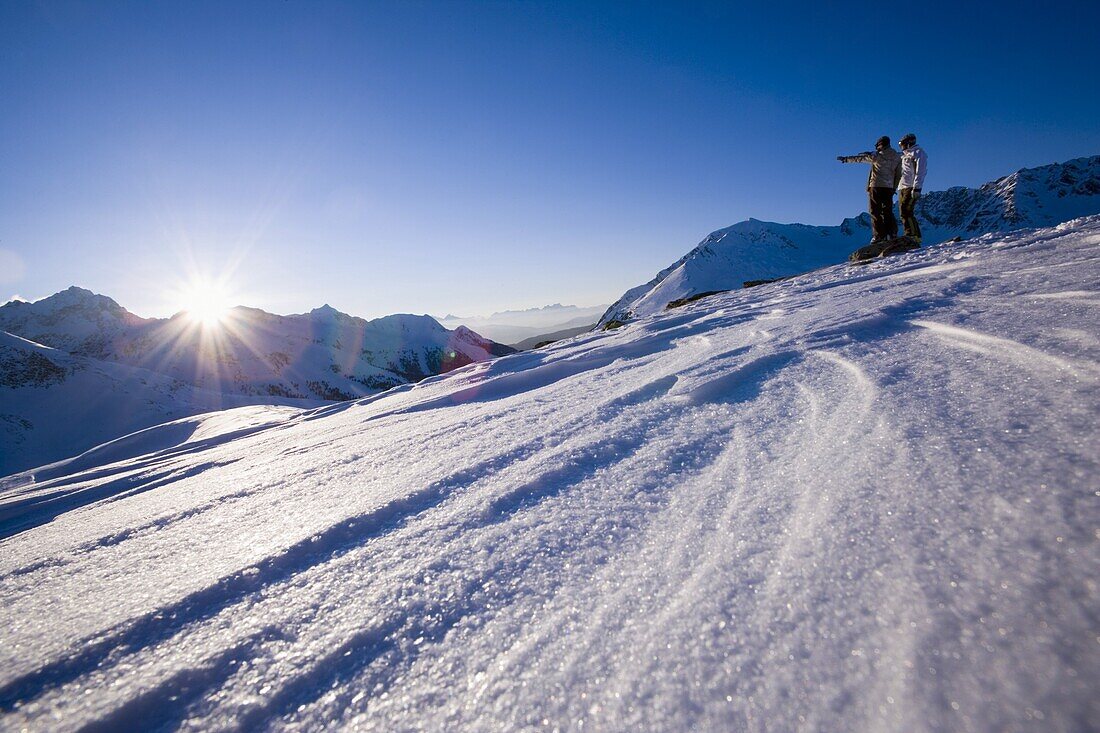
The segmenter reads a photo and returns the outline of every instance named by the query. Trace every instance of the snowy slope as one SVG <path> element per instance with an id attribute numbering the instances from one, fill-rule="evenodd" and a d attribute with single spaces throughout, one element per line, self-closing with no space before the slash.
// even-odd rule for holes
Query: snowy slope
<path id="1" fill-rule="evenodd" d="M 339 312 L 327 305 L 302 315 L 281 316 L 246 307 L 234 307 L 219 328 L 204 327 L 181 314 L 169 319 L 140 319 L 108 298 L 74 287 L 34 303 L 12 302 L 0 307 L 0 329 L 39 343 L 78 354 L 155 371 L 194 386 L 228 394 L 269 395 L 292 398 L 338 400 L 361 396 L 513 351 L 461 327 L 451 332 L 429 317 L 399 314 L 368 321 Z"/>
<path id="2" fill-rule="evenodd" d="M 69 354 L 0 331 L 0 476 L 76 455 L 102 443 L 137 430 L 185 416 L 259 403 L 287 405 L 302 408 L 319 406 L 323 401 L 263 396 L 232 395 L 201 389 L 152 371 Z"/>
<path id="3" fill-rule="evenodd" d="M 870 218 L 866 213 L 831 227 L 775 223 L 750 219 L 710 234 L 696 247 L 645 284 L 632 288 L 603 314 L 600 325 L 661 312 L 668 303 L 702 293 L 741 287 L 745 281 L 771 279 L 796 274 L 841 261 L 871 239 Z M 984 233 L 1053 225 L 1077 217 L 1100 213 L 1100 155 L 1032 169 L 1024 169 L 975 189 L 960 187 L 924 194 L 918 205 L 917 214 L 925 243 L 942 242 L 957 236 L 970 237 Z"/>
<path id="4" fill-rule="evenodd" d="M 841 265 L 772 285 L 727 293 L 599 334 L 465 368 L 377 396 L 284 418 L 246 432 L 216 425 L 205 440 L 148 439 L 155 451 L 123 460 L 9 477 L 0 505 L 0 727 L 10 730 L 236 729 L 722 731 L 1084 731 L 1100 720 L 1097 611 L 1100 444 L 1100 216 L 1047 229 L 986 236 L 854 268 Z"/>

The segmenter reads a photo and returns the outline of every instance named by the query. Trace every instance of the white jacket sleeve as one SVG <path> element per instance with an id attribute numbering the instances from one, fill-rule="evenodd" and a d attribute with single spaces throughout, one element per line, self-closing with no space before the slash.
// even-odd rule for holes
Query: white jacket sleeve
<path id="1" fill-rule="evenodd" d="M 927 169 L 927 156 L 923 149 L 919 149 L 914 157 L 915 170 L 914 175 L 913 188 L 918 189 L 923 189 L 923 185 Z"/>

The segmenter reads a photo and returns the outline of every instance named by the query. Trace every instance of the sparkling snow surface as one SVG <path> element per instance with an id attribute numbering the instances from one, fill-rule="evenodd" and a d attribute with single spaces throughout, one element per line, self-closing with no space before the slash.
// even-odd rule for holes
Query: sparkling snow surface
<path id="1" fill-rule="evenodd" d="M 992 235 L 856 267 L 841 265 L 785 282 L 717 296 L 608 332 L 470 367 L 380 396 L 305 412 L 246 408 L 147 433 L 43 474 L 9 478 L 0 495 L 0 724 L 3 730 L 243 729 L 721 731 L 1082 731 L 1100 722 L 1100 552 L 1100 216 L 1047 229 Z"/>

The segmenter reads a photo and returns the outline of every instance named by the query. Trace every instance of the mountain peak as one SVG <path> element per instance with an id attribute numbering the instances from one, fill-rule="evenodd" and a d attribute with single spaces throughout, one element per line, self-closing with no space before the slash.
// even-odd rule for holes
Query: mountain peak
<path id="1" fill-rule="evenodd" d="M 82 303 L 104 307 L 122 308 L 119 304 L 108 296 L 98 294 L 88 289 L 73 285 L 68 288 L 38 302 L 56 302 L 68 305 Z"/>
<path id="2" fill-rule="evenodd" d="M 412 327 L 427 328 L 433 330 L 446 330 L 435 318 L 429 315 L 419 315 L 403 313 L 389 315 L 374 319 L 368 322 L 369 324 L 394 328 L 392 327 L 408 328 Z"/>
<path id="3" fill-rule="evenodd" d="M 356 317 L 338 310 L 326 303 L 319 307 L 311 310 L 306 316 L 309 320 L 330 323 L 363 323 L 362 319 Z"/>
<path id="4" fill-rule="evenodd" d="M 21 309 L 22 314 L 45 317 L 62 312 L 80 311 L 91 317 L 99 317 L 106 314 L 114 318 L 138 322 L 146 320 L 129 312 L 110 297 L 95 293 L 88 289 L 74 285 L 38 301 L 12 300 L 0 308 L 15 305 L 31 307 Z"/>

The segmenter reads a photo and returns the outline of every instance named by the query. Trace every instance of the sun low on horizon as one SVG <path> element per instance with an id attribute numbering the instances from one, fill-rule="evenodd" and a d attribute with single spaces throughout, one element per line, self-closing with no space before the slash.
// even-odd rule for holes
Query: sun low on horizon
<path id="1" fill-rule="evenodd" d="M 206 328 L 216 328 L 221 326 L 237 302 L 232 289 L 224 279 L 197 276 L 191 278 L 173 291 L 172 298 L 178 312 L 183 312 L 189 320 Z"/>

